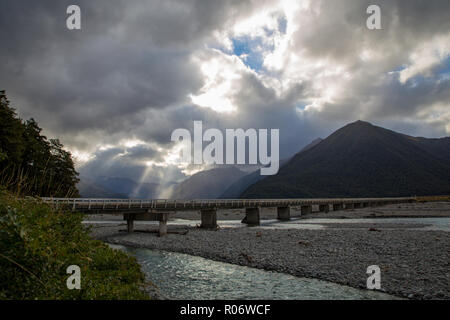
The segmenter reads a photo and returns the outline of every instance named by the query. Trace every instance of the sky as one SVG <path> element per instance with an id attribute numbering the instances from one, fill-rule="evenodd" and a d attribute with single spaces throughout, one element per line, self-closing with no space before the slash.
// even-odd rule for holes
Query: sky
<path id="1" fill-rule="evenodd" d="M 170 183 L 181 180 L 205 167 L 179 162 L 179 144 L 171 142 L 171 133 L 178 128 L 192 129 L 194 120 L 202 121 L 205 128 L 280 129 L 280 158 L 288 158 L 317 137 L 324 138 L 340 127 L 360 119 L 410 135 L 436 138 L 450 135 L 450 2 L 446 0 L 332 0 L 110 0 L 32 1 L 2 0 L 0 6 L 0 89 L 4 89 L 21 118 L 35 118 L 48 137 L 58 137 L 75 158 L 78 171 L 87 177 L 103 176 L 126 177 L 142 182 Z M 81 7 L 81 30 L 68 30 L 66 9 L 71 3 Z M 381 9 L 381 30 L 368 30 L 366 7 L 376 3 Z"/>

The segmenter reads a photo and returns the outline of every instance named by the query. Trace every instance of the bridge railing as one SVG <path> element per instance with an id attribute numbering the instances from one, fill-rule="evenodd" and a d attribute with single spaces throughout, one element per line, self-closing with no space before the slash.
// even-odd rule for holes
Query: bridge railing
<path id="1" fill-rule="evenodd" d="M 197 199 L 191 200 L 173 199 L 114 199 L 92 198 L 42 198 L 42 201 L 56 207 L 64 207 L 76 211 L 108 211 L 117 210 L 122 211 L 138 209 L 181 210 L 190 210 L 211 208 L 224 209 L 237 208 L 260 207 L 303 206 L 309 205 L 365 203 L 380 203 L 384 204 L 391 203 L 410 202 L 415 198 L 409 197 L 398 197 L 396 198 L 339 198 L 317 199 Z"/>

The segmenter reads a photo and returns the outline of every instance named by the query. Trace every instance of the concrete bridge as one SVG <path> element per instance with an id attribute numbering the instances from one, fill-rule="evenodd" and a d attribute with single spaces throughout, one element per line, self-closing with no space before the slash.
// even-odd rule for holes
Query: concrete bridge
<path id="1" fill-rule="evenodd" d="M 159 236 L 167 234 L 167 224 L 169 212 L 199 210 L 201 214 L 201 228 L 212 229 L 217 229 L 217 209 L 245 209 L 246 215 L 242 222 L 250 226 L 258 226 L 260 222 L 260 209 L 264 207 L 277 207 L 277 219 L 284 221 L 290 220 L 290 209 L 295 206 L 301 208 L 301 214 L 311 213 L 313 205 L 318 206 L 320 212 L 324 212 L 358 208 L 382 206 L 382 205 L 413 202 L 415 198 L 409 197 L 400 198 L 354 198 L 306 199 L 244 199 L 168 200 L 155 199 L 145 200 L 123 199 L 97 199 L 75 198 L 42 198 L 44 202 L 58 208 L 62 207 L 69 210 L 91 214 L 101 213 L 116 214 L 122 214 L 127 223 L 127 232 L 133 232 L 134 221 L 159 221 Z"/>

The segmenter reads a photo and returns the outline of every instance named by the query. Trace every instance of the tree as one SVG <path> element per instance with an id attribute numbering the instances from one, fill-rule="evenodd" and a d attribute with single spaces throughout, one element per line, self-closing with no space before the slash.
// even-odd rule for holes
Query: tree
<path id="1" fill-rule="evenodd" d="M 21 120 L 17 118 L 15 110 L 9 106 L 9 102 L 4 91 L 0 91 L 0 124 L 1 122 L 0 131 L 0 169 L 4 169 L 8 165 L 12 163 L 19 164 L 24 150 L 24 146 L 22 140 L 23 126 Z"/>
<path id="2" fill-rule="evenodd" d="M 50 153 L 51 155 L 49 163 L 50 176 L 50 180 L 58 183 L 52 183 L 53 188 L 51 190 L 51 194 L 60 197 L 79 197 L 79 193 L 75 186 L 80 181 L 77 177 L 78 173 L 74 170 L 74 163 L 70 152 L 63 149 L 63 146 L 58 139 L 50 139 Z"/>
<path id="3" fill-rule="evenodd" d="M 79 195 L 76 185 L 79 181 L 78 174 L 75 170 L 71 154 L 65 150 L 59 139 L 48 139 L 41 134 L 42 130 L 34 119 L 23 121 L 17 117 L 15 110 L 10 107 L 4 91 L 0 91 L 0 131 L 0 182 L 8 188 L 28 195 L 41 196 L 68 197 L 78 197 Z"/>

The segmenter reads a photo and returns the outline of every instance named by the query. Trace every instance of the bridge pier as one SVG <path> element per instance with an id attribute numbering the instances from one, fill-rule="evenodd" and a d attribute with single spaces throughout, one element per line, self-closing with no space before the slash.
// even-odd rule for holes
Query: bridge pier
<path id="1" fill-rule="evenodd" d="M 277 207 L 277 219 L 279 220 L 286 221 L 290 220 L 290 207 L 288 206 L 286 207 Z"/>
<path id="2" fill-rule="evenodd" d="M 301 207 L 301 215 L 305 214 L 309 214 L 312 213 L 312 205 L 304 205 L 302 206 Z"/>
<path id="3" fill-rule="evenodd" d="M 333 211 L 336 211 L 343 210 L 344 207 L 342 203 L 336 203 L 334 204 L 333 205 Z"/>
<path id="4" fill-rule="evenodd" d="M 159 216 L 159 228 L 158 233 L 159 237 L 165 236 L 167 233 L 167 229 L 168 213 L 160 213 Z"/>
<path id="5" fill-rule="evenodd" d="M 201 228 L 210 229 L 217 229 L 217 210 L 218 209 L 215 208 L 211 209 L 202 209 L 201 212 Z"/>
<path id="6" fill-rule="evenodd" d="M 246 208 L 246 215 L 244 219 L 243 218 L 242 223 L 246 223 L 249 226 L 259 226 L 260 224 L 260 207 L 255 207 L 253 208 Z"/>
<path id="7" fill-rule="evenodd" d="M 327 204 L 320 204 L 319 207 L 319 211 L 322 212 L 328 213 L 329 211 L 329 205 Z"/>
<path id="8" fill-rule="evenodd" d="M 127 222 L 127 231 L 128 233 L 132 233 L 134 230 L 134 215 L 132 214 L 127 214 L 127 218 L 126 216 Z"/>
<path id="9" fill-rule="evenodd" d="M 134 230 L 134 221 L 159 221 L 159 228 L 158 232 L 159 236 L 163 236 L 167 234 L 167 224 L 169 212 L 164 211 L 160 212 L 156 212 L 150 209 L 149 212 L 144 212 L 124 213 L 124 218 L 127 222 L 127 231 L 131 234 Z"/>

